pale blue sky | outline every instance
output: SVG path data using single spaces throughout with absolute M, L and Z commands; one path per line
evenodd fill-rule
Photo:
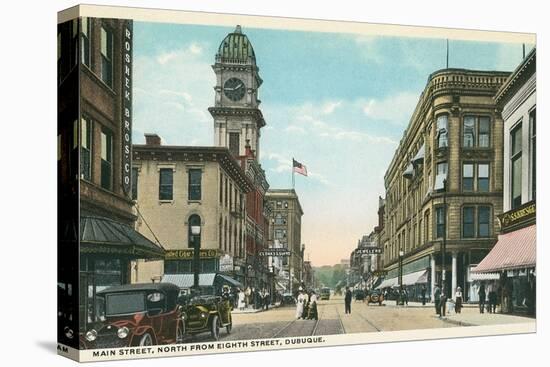
M 378 196 L 384 193 L 383 176 L 423 89 L 430 73 L 445 67 L 446 40 L 399 37 L 378 37 L 358 35 L 257 29 L 243 26 L 243 31 L 252 42 L 263 83 L 260 89 L 261 106 L 267 125 L 262 131 L 260 159 L 272 188 L 285 188 L 291 185 L 291 161 L 293 157 L 307 166 L 310 177 L 296 176 L 296 187 L 304 210 L 302 239 L 315 266 L 338 262 L 343 258 L 347 258 L 361 236 L 370 232 L 377 223 Z M 211 67 L 220 42 L 234 27 L 198 26 L 134 22 L 134 143 L 143 143 L 143 132 L 157 132 L 166 144 L 189 145 L 213 145 L 213 121 L 207 110 L 214 102 L 215 77 Z M 449 67 L 511 71 L 518 65 L 522 56 L 522 45 L 451 40 Z

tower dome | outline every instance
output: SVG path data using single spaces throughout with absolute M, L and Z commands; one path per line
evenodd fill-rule
M 255 56 L 253 48 L 247 36 L 242 33 L 241 26 L 237 25 L 235 30 L 227 35 L 220 44 L 216 58 L 223 62 L 237 62 L 242 63 L 250 61 L 255 62 Z

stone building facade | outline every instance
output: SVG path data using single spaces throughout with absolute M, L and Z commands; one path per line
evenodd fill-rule
M 295 292 L 303 281 L 303 274 L 304 248 L 301 243 L 301 221 L 304 214 L 297 194 L 294 189 L 269 189 L 266 195 L 266 200 L 271 208 L 271 215 L 269 219 L 269 247 L 280 247 L 289 249 L 291 253 L 290 257 L 284 257 L 280 263 L 282 268 L 275 270 L 278 274 L 278 282 L 286 286 L 286 290 Z
M 179 274 L 192 273 L 192 251 L 195 241 L 199 241 L 201 250 L 200 273 L 223 272 L 244 284 L 246 272 L 245 266 L 246 256 L 245 242 L 246 234 L 246 194 L 253 190 L 253 184 L 241 168 L 239 162 L 232 156 L 227 148 L 219 147 L 203 147 L 163 146 L 158 135 L 150 134 L 146 136 L 146 145 L 133 145 L 133 155 L 134 183 L 138 190 L 134 192 L 139 216 L 137 223 L 138 231 L 152 240 L 157 240 L 166 250 L 165 261 L 137 261 L 134 267 L 134 281 L 139 282 L 148 282 L 155 281 L 165 274 Z M 192 234 L 190 228 L 195 225 L 201 227 L 199 236 Z M 223 270 L 219 265 L 223 262 Z
M 448 295 L 453 294 L 458 285 L 468 294 L 468 274 L 471 264 L 477 264 L 494 245 L 498 231 L 497 215 L 502 212 L 503 170 L 503 121 L 497 110 L 493 97 L 509 75 L 505 72 L 491 72 L 457 69 L 443 69 L 430 75 L 425 88 L 384 177 L 386 192 L 385 205 L 384 268 L 388 273 L 385 280 L 393 279 L 397 286 L 401 251 L 402 255 L 402 274 L 410 288 L 410 296 L 414 297 L 420 282 L 429 283 L 428 294 L 445 275 L 444 287 Z M 443 246 L 446 250 L 443 258 Z

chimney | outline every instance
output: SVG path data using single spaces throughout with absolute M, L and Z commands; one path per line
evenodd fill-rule
M 145 133 L 144 136 L 145 134 L 146 145 L 151 146 L 161 146 L 161 140 L 160 136 L 154 133 Z

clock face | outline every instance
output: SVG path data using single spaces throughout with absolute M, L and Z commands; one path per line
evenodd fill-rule
M 245 93 L 245 87 L 244 82 L 237 78 L 234 77 L 229 79 L 224 83 L 223 90 L 226 97 L 233 101 L 239 101 L 244 97 Z

